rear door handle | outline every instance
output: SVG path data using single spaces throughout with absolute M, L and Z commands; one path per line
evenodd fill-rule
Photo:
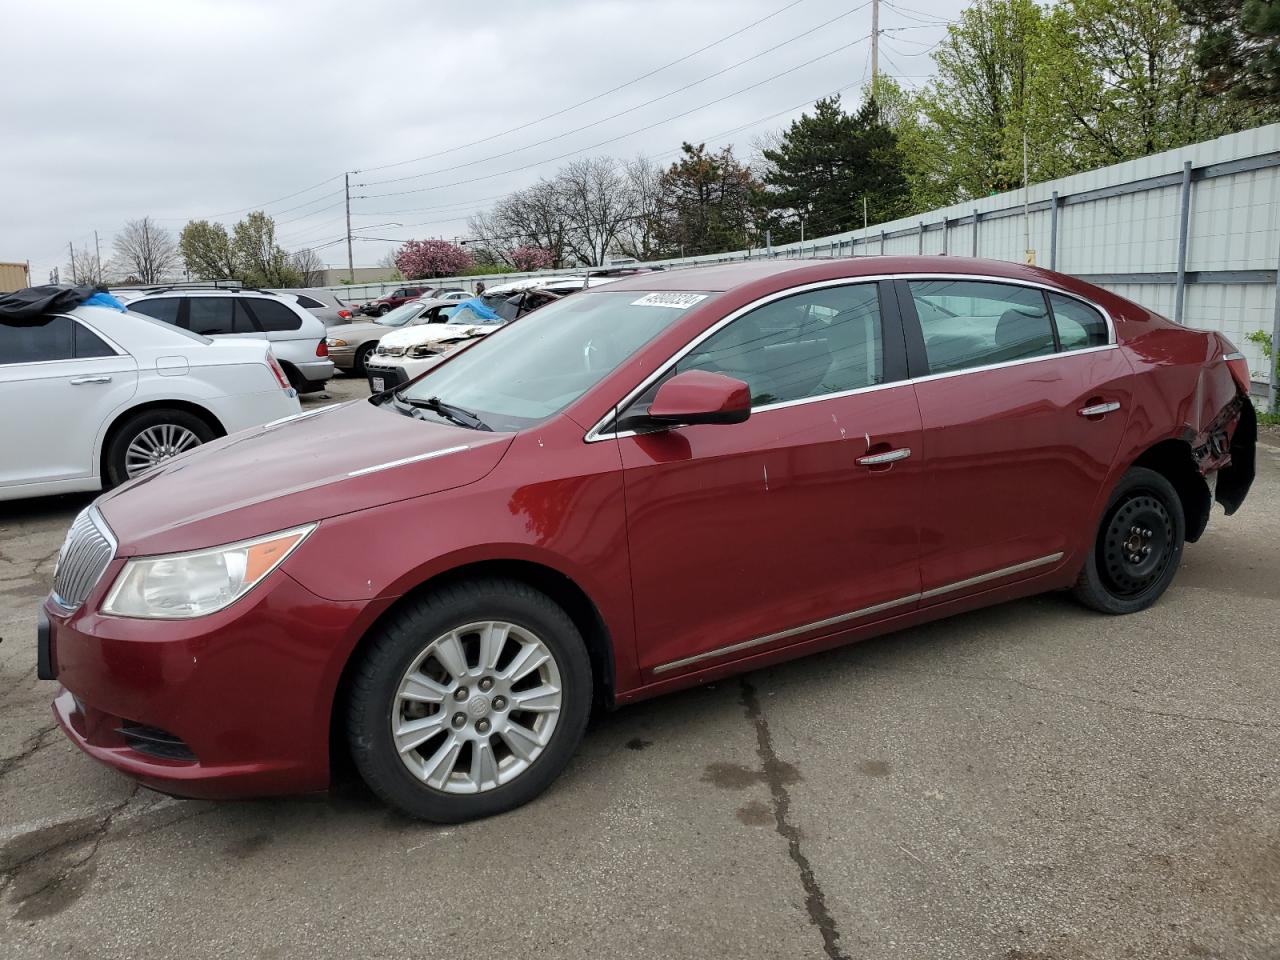
M 1092 417 L 1105 415 L 1105 414 L 1118 411 L 1121 405 L 1118 401 L 1112 401 L 1094 404 L 1080 408 L 1078 414 L 1084 417 Z
M 71 385 L 98 384 L 107 383 L 111 382 L 112 377 L 108 375 L 103 375 L 99 376 L 90 376 L 73 378 L 69 381 Z
M 899 448 L 876 454 L 871 454 L 858 458 L 857 463 L 866 466 L 874 466 L 887 464 L 906 459 L 910 457 L 912 452 L 909 448 Z

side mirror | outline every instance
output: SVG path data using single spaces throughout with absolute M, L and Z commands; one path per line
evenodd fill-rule
M 647 419 L 656 424 L 671 426 L 702 424 L 729 424 L 745 422 L 749 417 L 751 410 L 750 389 L 745 382 L 725 375 L 706 371 L 691 370 L 676 375 L 660 386 L 647 413 Z

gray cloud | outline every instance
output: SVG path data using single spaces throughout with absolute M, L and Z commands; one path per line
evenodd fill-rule
M 218 216 L 230 225 L 243 210 L 262 207 L 276 218 L 286 247 L 317 245 L 342 236 L 341 171 L 360 168 L 353 194 L 416 192 L 353 201 L 353 224 L 404 223 L 367 232 L 384 237 L 456 236 L 485 200 L 550 175 L 570 152 L 668 158 L 682 140 L 730 142 L 745 150 L 759 134 L 786 124 L 797 105 L 851 84 L 845 100 L 854 100 L 867 73 L 868 42 L 816 59 L 870 33 L 870 7 L 701 84 L 577 133 L 561 134 L 693 83 L 849 10 L 858 0 L 806 0 L 735 38 L 578 109 L 474 146 L 452 149 L 528 122 L 626 82 L 716 40 L 784 6 L 788 0 L 723 0 L 620 2 L 491 0 L 485 4 L 315 0 L 306 3 L 211 0 L 64 0 L 11 7 L 4 16 L 12 37 L 0 73 L 6 91 L 6 132 L 0 146 L 0 260 L 30 258 L 37 282 L 66 260 L 66 241 L 90 245 L 96 228 L 107 251 L 113 232 L 127 219 L 150 214 L 177 232 L 188 218 Z M 944 30 L 920 21 L 954 19 L 961 0 L 918 0 L 882 7 L 883 28 L 912 27 L 885 34 L 881 69 L 915 84 L 932 68 L 926 49 Z M 392 243 L 359 243 L 357 262 L 373 264 Z M 345 258 L 345 247 L 336 244 L 320 251 L 329 263 Z M 735 92 L 798 65 L 795 71 L 743 93 Z M 383 170 L 370 168 L 437 153 L 442 155 Z M 591 150 L 590 146 L 652 124 L 652 128 Z M 723 101 L 676 119 L 667 119 L 724 96 Z M 433 172 L 398 184 L 372 182 Z M 713 135 L 747 125 L 730 137 Z

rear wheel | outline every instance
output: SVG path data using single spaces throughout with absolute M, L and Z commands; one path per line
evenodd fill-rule
M 389 313 L 391 308 L 388 305 L 384 304 L 379 306 L 377 313 L 378 316 L 384 316 Z
M 108 443 L 105 459 L 105 478 L 107 486 L 112 487 L 138 476 L 165 461 L 213 439 L 216 433 L 204 420 L 188 411 L 162 408 L 144 411 L 129 418 L 114 432 Z
M 1146 468 L 1132 468 L 1119 482 L 1105 510 L 1092 550 L 1074 588 L 1075 597 L 1089 608 L 1112 614 L 1132 613 L 1149 607 L 1162 595 L 1174 578 L 1181 559 L 1185 535 L 1185 516 L 1178 493 L 1163 475 Z
M 538 796 L 565 767 L 580 741 L 590 709 L 592 686 L 589 659 L 580 634 L 564 611 L 545 595 L 516 580 L 481 580 L 449 587 L 424 596 L 381 626 L 355 672 L 347 712 L 347 734 L 355 764 L 368 785 L 388 803 L 413 817 L 439 822 L 457 822 L 505 812 Z

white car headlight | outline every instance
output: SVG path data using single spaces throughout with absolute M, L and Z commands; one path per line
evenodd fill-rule
M 228 606 L 247 593 L 281 563 L 315 529 L 316 523 L 232 544 L 179 554 L 130 559 L 115 581 L 102 608 L 102 613 L 124 617 L 159 619 L 189 619 L 213 613 Z
M 334 338 L 326 338 L 326 345 L 329 347 L 342 347 L 348 345 L 346 341 L 340 338 L 332 337 Z

